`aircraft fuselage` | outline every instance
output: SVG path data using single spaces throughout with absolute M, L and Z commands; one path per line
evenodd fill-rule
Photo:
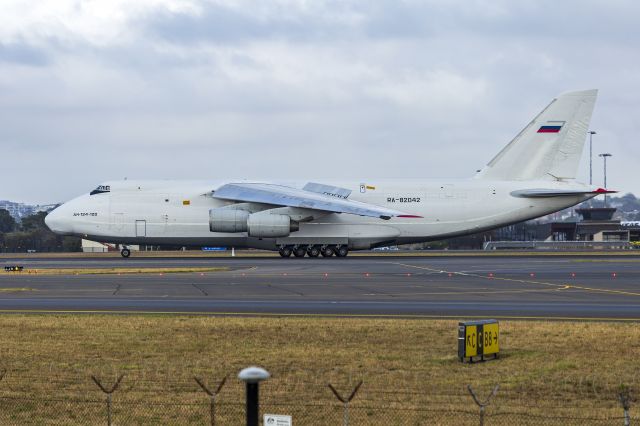
M 233 202 L 214 198 L 211 192 L 224 183 L 205 181 L 117 181 L 104 183 L 90 194 L 80 196 L 60 206 L 47 216 L 47 225 L 56 232 L 98 241 L 124 244 L 202 246 L 250 247 L 276 250 L 285 245 L 302 245 L 323 244 L 346 245 L 351 249 L 366 249 L 383 245 L 415 243 L 475 233 L 542 216 L 576 204 L 593 197 L 593 193 L 571 196 L 526 198 L 518 195 L 518 191 L 534 189 L 591 190 L 583 184 L 554 181 L 493 181 L 470 179 L 465 180 L 370 180 L 358 182 L 330 182 L 338 187 L 352 190 L 348 199 L 407 212 L 407 217 L 394 217 L 388 220 L 341 213 L 326 213 L 313 220 L 299 223 L 299 230 L 281 238 L 256 238 L 248 236 L 247 232 L 229 233 L 211 232 L 209 221 L 210 210 L 232 205 Z M 285 183 L 300 188 L 305 184 Z

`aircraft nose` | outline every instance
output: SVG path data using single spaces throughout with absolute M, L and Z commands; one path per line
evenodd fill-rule
M 61 234 L 69 233 L 70 231 L 68 223 L 63 218 L 60 207 L 59 207 L 48 213 L 45 219 L 45 223 L 50 230 L 56 233 Z

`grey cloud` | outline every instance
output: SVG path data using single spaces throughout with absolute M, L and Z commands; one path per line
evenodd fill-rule
M 482 1 L 428 3 L 390 0 L 371 2 L 311 2 L 312 8 L 240 10 L 202 3 L 202 15 L 155 12 L 131 22 L 131 36 L 105 45 L 94 45 L 81 38 L 40 39 L 31 59 L 42 53 L 40 65 L 26 69 L 19 60 L 0 60 L 0 145 L 18 159 L 0 168 L 0 181 L 21 182 L 3 187 L 0 197 L 45 202 L 63 201 L 94 186 L 100 181 L 117 178 L 256 178 L 467 177 L 489 160 L 559 91 L 595 87 L 601 89 L 593 125 L 598 132 L 595 149 L 612 151 L 609 180 L 616 189 L 640 193 L 640 180 L 635 164 L 640 153 L 633 140 L 640 131 L 638 92 L 640 88 L 640 60 L 637 53 L 638 30 L 629 23 L 637 8 L 633 2 L 610 2 L 606 7 L 591 2 L 494 2 L 497 9 L 486 10 Z M 599 182 L 601 170 L 596 156 L 594 175 Z
M 268 17 L 261 17 L 251 13 L 251 10 L 240 11 L 236 9 L 208 3 L 202 6 L 202 13 L 198 15 L 183 13 L 171 13 L 167 11 L 159 12 L 146 17 L 141 23 L 145 31 L 151 36 L 160 37 L 167 41 L 177 43 L 209 42 L 220 43 L 228 43 L 279 37 L 291 40 L 307 40 L 321 33 L 340 32 L 340 27 L 322 20 L 322 17 L 317 17 L 300 15 L 274 14 Z

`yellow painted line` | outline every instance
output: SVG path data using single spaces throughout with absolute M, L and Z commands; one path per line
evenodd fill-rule
M 171 315 L 194 316 L 237 316 L 270 317 L 333 318 L 372 318 L 395 319 L 440 319 L 483 318 L 525 320 L 560 321 L 602 321 L 625 322 L 640 322 L 640 318 L 626 317 L 567 317 L 543 316 L 476 315 L 430 315 L 408 314 L 332 314 L 310 313 L 275 313 L 253 312 L 219 312 L 161 311 L 91 310 L 49 310 L 19 309 L 13 310 L 1 309 L 0 313 L 51 314 L 55 315 L 64 314 L 102 314 L 141 315 Z
M 640 296 L 640 293 L 621 290 L 609 289 L 602 289 L 594 288 L 571 284 L 558 284 L 532 280 L 527 280 L 494 276 L 489 277 L 484 275 L 469 273 L 442 270 L 427 267 L 394 262 L 394 264 L 411 268 L 421 269 L 434 272 L 449 273 L 462 276 L 467 276 L 486 279 L 506 281 L 527 284 L 533 284 L 549 286 L 560 288 L 567 287 L 573 289 L 577 289 L 585 291 L 634 296 Z
M 401 293 L 371 293 L 363 294 L 366 296 L 381 296 L 379 295 L 388 296 L 406 296 L 429 295 L 462 295 L 479 294 L 484 295 L 488 294 L 525 293 L 553 292 L 570 289 L 571 287 L 567 285 L 560 288 L 548 289 L 533 289 L 511 290 L 482 290 L 464 291 L 464 290 L 456 292 L 423 292 Z

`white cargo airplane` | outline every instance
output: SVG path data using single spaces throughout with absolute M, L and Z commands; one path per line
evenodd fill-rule
M 472 179 L 400 180 L 363 180 L 356 182 L 306 182 L 293 184 L 256 181 L 213 182 L 209 181 L 120 181 L 106 182 L 90 192 L 61 205 L 46 216 L 46 223 L 55 233 L 80 236 L 91 240 L 123 244 L 122 256 L 129 257 L 128 244 L 248 247 L 276 250 L 284 257 L 346 256 L 350 250 L 368 249 L 386 245 L 424 242 L 480 232 L 549 214 L 610 191 L 576 182 L 576 175 L 598 90 L 587 90 L 563 94 L 556 98 Z

